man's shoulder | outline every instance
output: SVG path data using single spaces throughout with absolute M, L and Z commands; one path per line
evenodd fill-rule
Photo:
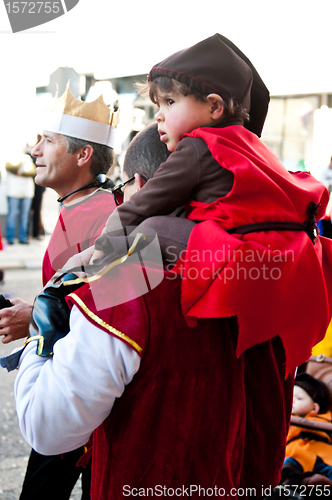
M 68 215 L 73 213 L 82 211 L 82 213 L 95 207 L 101 206 L 105 206 L 115 208 L 116 205 L 113 197 L 112 190 L 102 187 L 95 191 L 95 192 L 88 196 L 79 200 L 75 204 L 62 207 L 61 211 L 64 215 L 65 212 Z
M 107 178 L 107 180 L 102 186 L 103 190 L 104 189 L 110 190 L 115 187 L 115 185 L 113 181 L 111 180 L 113 179 Z
M 151 326 L 151 317 L 160 310 L 160 303 L 165 301 L 165 290 L 178 290 L 178 307 L 180 311 L 180 291 L 179 286 L 180 280 L 166 282 L 165 278 L 168 273 L 158 266 L 146 265 L 143 270 L 141 265 L 136 260 L 113 267 L 108 273 L 100 275 L 96 280 L 96 276 L 90 281 L 65 298 L 69 307 L 76 306 L 90 322 L 107 333 L 118 338 L 142 355 Z M 149 284 L 151 291 L 147 290 L 145 274 L 149 277 Z

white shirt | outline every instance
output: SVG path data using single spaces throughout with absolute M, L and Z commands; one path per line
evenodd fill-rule
M 29 177 L 20 175 L 15 175 L 9 172 L 6 172 L 6 193 L 8 197 L 21 198 L 33 198 L 34 196 L 35 186 L 33 177 Z M 32 159 L 27 155 L 23 155 L 21 159 L 21 165 L 18 172 L 22 174 L 28 172 L 32 169 L 34 165 Z
M 19 198 L 33 198 L 34 192 L 35 187 L 33 178 L 16 175 L 10 174 L 12 173 L 7 172 L 6 177 L 6 193 L 8 197 Z
M 102 423 L 109 414 L 116 398 L 121 396 L 125 388 L 140 367 L 140 356 L 119 339 L 113 337 L 89 322 L 75 305 L 70 313 L 70 331 L 67 336 L 57 342 L 54 347 L 54 354 L 52 358 L 44 358 L 36 355 L 36 342 L 32 341 L 27 345 L 21 356 L 19 368 L 14 387 L 19 424 L 23 436 L 34 450 L 44 455 L 55 455 L 74 450 L 85 444 L 93 431 Z

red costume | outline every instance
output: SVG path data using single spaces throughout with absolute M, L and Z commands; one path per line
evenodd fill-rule
M 250 349 L 239 357 L 235 354 L 238 332 L 236 318 L 198 320 L 197 327 L 189 328 L 182 315 L 180 302 L 181 282 L 171 273 L 165 273 L 163 281 L 147 294 L 113 307 L 108 307 L 108 297 L 117 302 L 131 291 L 137 273 L 143 273 L 139 265 L 119 266 L 89 286 L 85 285 L 66 298 L 69 305 L 76 305 L 91 323 L 124 342 L 141 356 L 140 368 L 122 396 L 117 399 L 109 416 L 93 435 L 93 452 L 91 498 L 95 500 L 121 499 L 127 488 L 183 488 L 198 485 L 202 488 L 224 488 L 227 494 L 232 488 L 257 487 L 257 496 L 261 495 L 261 488 L 277 484 L 284 457 L 284 448 L 292 398 L 292 378 L 285 379 L 284 367 L 285 355 L 280 339 L 276 338 Z M 104 304 L 95 306 L 94 294 L 104 297 Z M 192 498 L 199 498 L 199 491 L 192 491 Z M 262 454 L 269 459 L 262 462 Z
M 73 205 L 65 206 L 61 209 L 57 223 L 53 232 L 43 260 L 43 285 L 45 285 L 58 269 L 60 269 L 67 262 L 69 258 L 78 253 L 93 245 L 96 238 L 100 235 L 109 215 L 115 208 L 115 202 L 110 190 L 98 189 L 96 192 Z
M 187 204 L 186 218 L 203 222 L 195 226 L 190 236 L 186 253 L 177 264 L 177 271 L 183 275 L 182 308 L 190 325 L 198 318 L 212 318 L 237 316 L 239 324 L 238 355 L 254 345 L 259 344 L 280 335 L 286 352 L 287 374 L 311 356 L 312 347 L 323 338 L 331 317 L 332 307 L 332 241 L 318 237 L 314 245 L 305 230 L 280 230 L 272 228 L 274 222 L 289 223 L 305 223 L 308 219 L 308 211 L 311 201 L 318 206 L 317 220 L 323 215 L 328 201 L 328 193 L 324 185 L 306 172 L 293 173 L 286 171 L 275 155 L 253 134 L 240 125 L 222 128 L 202 128 L 194 130 L 188 136 L 201 138 L 206 142 L 215 160 L 234 174 L 234 185 L 229 194 L 210 204 L 192 201 Z M 247 234 L 235 234 L 238 227 L 264 222 L 271 223 L 271 230 L 258 230 L 254 228 Z

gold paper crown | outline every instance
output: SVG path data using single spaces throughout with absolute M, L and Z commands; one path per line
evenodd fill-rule
M 68 83 L 66 89 L 62 96 L 55 99 L 51 112 L 47 116 L 43 129 L 47 131 L 101 144 L 114 148 L 115 136 L 115 129 L 118 123 L 118 118 L 119 112 L 111 111 L 104 101 L 102 94 L 93 102 L 85 102 L 75 98 L 71 92 Z
M 91 102 L 85 102 L 74 97 L 70 90 L 68 82 L 65 91 L 61 97 L 55 99 L 52 110 L 52 112 L 78 117 L 106 124 L 116 128 L 118 123 L 118 118 L 119 112 L 112 112 L 105 103 L 102 94 L 95 100 Z

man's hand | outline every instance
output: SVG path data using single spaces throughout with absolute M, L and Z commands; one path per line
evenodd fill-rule
M 0 333 L 3 337 L 1 341 L 5 344 L 28 336 L 28 330 L 32 307 L 31 305 L 21 299 L 17 298 L 10 301 L 14 304 L 12 307 L 6 308 L 0 310 Z

